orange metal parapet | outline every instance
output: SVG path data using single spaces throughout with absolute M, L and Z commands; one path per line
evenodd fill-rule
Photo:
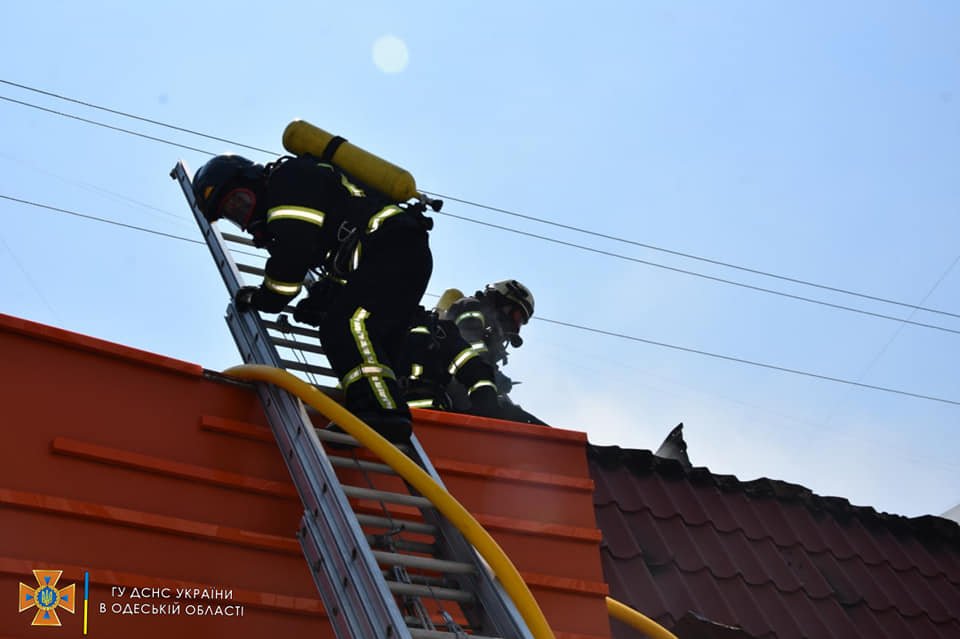
M 237 638 L 285 634 L 332 636 L 322 607 L 294 536 L 302 511 L 253 390 L 206 376 L 201 367 L 0 314 L 0 350 L 3 354 L 0 394 L 5 445 L 0 446 L 0 592 L 17 592 L 18 582 L 30 583 L 34 569 L 62 570 L 61 587 L 76 583 L 79 597 L 85 572 L 89 574 L 89 637 L 231 636 Z M 610 636 L 599 550 L 600 536 L 594 517 L 583 433 L 424 411 L 415 411 L 415 430 L 451 493 L 472 513 L 510 557 L 535 596 L 559 639 L 597 639 Z M 0 608 L 0 637 L 35 637 L 39 630 L 30 625 L 35 613 L 18 613 L 12 601 Z M 82 605 L 58 616 L 70 636 L 82 635 Z

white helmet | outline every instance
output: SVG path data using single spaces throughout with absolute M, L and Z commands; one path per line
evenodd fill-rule
M 484 292 L 485 294 L 494 296 L 497 302 L 511 304 L 520 310 L 522 315 L 522 323 L 526 324 L 534 314 L 534 297 L 528 288 L 516 280 L 505 280 L 486 285 Z

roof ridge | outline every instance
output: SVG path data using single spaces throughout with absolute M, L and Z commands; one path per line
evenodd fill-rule
M 872 507 L 852 505 L 846 498 L 831 496 L 822 496 L 801 485 L 779 480 L 765 478 L 743 481 L 733 475 L 715 474 L 705 467 L 697 467 L 687 470 L 677 460 L 658 457 L 650 450 L 622 448 L 618 446 L 600 446 L 588 442 L 587 447 L 588 458 L 606 468 L 624 467 L 637 475 L 654 473 L 671 478 L 686 478 L 695 483 L 711 483 L 721 490 L 728 492 L 740 492 L 751 498 L 773 498 L 780 501 L 800 503 L 812 511 L 826 513 L 843 522 L 852 517 L 865 523 L 884 527 L 894 533 L 911 535 L 924 542 L 947 543 L 960 552 L 960 524 L 951 520 L 932 515 L 910 517 L 878 511 Z

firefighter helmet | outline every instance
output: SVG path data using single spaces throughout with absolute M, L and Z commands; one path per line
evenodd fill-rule
M 507 304 L 519 309 L 521 315 L 522 323 L 526 324 L 534 314 L 534 297 L 528 288 L 516 280 L 505 280 L 489 284 L 485 287 L 484 294 L 493 296 L 497 304 Z
M 198 207 L 208 221 L 212 222 L 226 215 L 221 206 L 224 195 L 234 189 L 249 186 L 264 175 L 264 167 L 238 155 L 224 154 L 212 158 L 197 171 L 193 180 L 193 193 Z M 230 218 L 242 227 L 243 220 Z

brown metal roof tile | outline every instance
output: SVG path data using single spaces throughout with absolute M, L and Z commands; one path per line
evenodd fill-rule
M 821 599 L 833 596 L 833 590 L 817 568 L 804 548 L 797 544 L 792 546 L 779 548 L 781 554 L 794 576 L 799 582 L 803 590 L 812 598 Z
M 899 538 L 900 544 L 900 549 L 909 561 L 910 565 L 916 567 L 924 576 L 931 577 L 939 575 L 951 575 L 955 584 L 960 585 L 960 566 L 950 560 L 956 557 L 953 553 L 945 553 L 936 548 L 931 548 L 923 544 L 913 536 L 904 536 Z
M 751 544 L 750 552 L 757 557 L 767 578 L 772 581 L 781 592 L 792 592 L 803 589 L 803 585 L 788 564 L 783 554 L 770 538 L 764 538 Z
M 883 581 L 878 581 L 870 568 L 858 557 L 846 558 L 838 562 L 846 575 L 855 591 L 871 609 L 878 611 L 894 607 L 894 602 Z
M 881 526 L 874 526 L 869 531 L 873 541 L 879 550 L 884 561 L 897 571 L 902 571 L 915 568 L 915 564 L 904 550 L 903 535 L 893 533 L 888 529 Z
M 927 616 L 905 617 L 901 615 L 894 609 L 879 611 L 866 609 L 862 605 L 852 613 L 861 620 L 872 614 L 890 638 L 895 639 L 909 638 L 914 639 L 956 639 L 960 634 L 960 623 L 955 619 L 942 624 L 933 622 Z
M 653 526 L 642 530 L 635 531 L 642 544 L 649 538 L 663 539 L 669 546 L 672 561 L 684 572 L 696 572 L 710 569 L 708 559 L 703 555 L 693 534 L 693 528 L 688 526 L 679 515 L 669 518 L 657 519 Z
M 753 508 L 750 499 L 743 493 L 726 492 L 722 495 L 725 504 L 735 518 L 738 528 L 749 540 L 756 541 L 765 539 L 769 540 L 771 536 L 761 520 L 758 512 Z
M 738 625 L 737 615 L 728 605 L 716 579 L 706 569 L 695 572 L 680 571 L 676 565 L 668 565 L 651 572 L 674 617 L 679 617 L 688 611 L 693 611 L 712 620 L 729 625 Z
M 875 526 L 866 527 L 863 522 L 856 518 L 851 518 L 844 526 L 844 532 L 851 545 L 857 549 L 857 554 L 867 563 L 871 565 L 888 562 L 889 558 L 884 551 L 878 544 Z
M 928 580 L 930 587 L 936 591 L 938 599 L 942 602 L 953 618 L 960 619 L 960 588 L 957 584 L 947 580 L 943 575 Z
M 744 576 L 744 568 L 742 563 L 736 561 L 732 553 L 728 552 L 728 539 L 730 535 L 742 535 L 738 530 L 732 533 L 722 533 L 718 531 L 709 523 L 701 526 L 691 527 L 690 531 L 693 536 L 706 565 L 717 578 L 723 579 Z
M 769 479 L 741 482 L 734 477 L 713 475 L 703 468 L 685 472 L 675 464 L 664 464 L 647 452 L 590 447 L 588 455 L 597 489 L 597 520 L 608 541 L 601 554 L 612 595 L 636 606 L 635 597 L 644 597 L 662 620 L 677 620 L 692 610 L 706 619 L 740 627 L 739 632 L 755 637 L 786 639 L 814 637 L 848 638 L 957 637 L 960 620 L 960 527 L 939 518 L 925 517 L 909 519 L 853 505 L 843 498 L 819 497 L 804 487 Z M 617 558 L 617 552 L 631 555 L 627 560 Z
M 845 606 L 845 612 L 851 622 L 857 630 L 856 634 L 851 634 L 850 637 L 861 637 L 874 639 L 901 639 L 902 635 L 898 635 L 892 634 L 893 629 L 882 623 L 875 613 L 864 602 L 854 606 Z
M 662 594 L 647 565 L 638 557 L 622 560 L 613 559 L 608 553 L 602 552 L 601 557 L 605 573 L 609 575 L 608 583 L 612 597 L 629 605 L 650 618 L 662 618 L 670 612 L 668 604 L 663 598 Z
M 609 552 L 617 559 L 628 559 L 639 556 L 649 564 L 658 565 L 672 561 L 673 552 L 670 545 L 661 535 L 655 519 L 649 511 L 626 513 L 618 509 L 614 503 L 597 510 L 598 526 L 605 530 L 604 537 Z
M 861 592 L 851 580 L 849 576 L 833 554 L 829 552 L 810 554 L 811 560 L 831 589 L 834 597 L 841 605 L 850 606 L 863 602 L 864 598 Z
M 813 511 L 802 502 L 794 500 L 787 502 L 778 502 L 782 512 L 781 516 L 788 524 L 792 531 L 792 535 L 801 546 L 808 552 L 814 553 L 827 551 L 830 547 L 821 530 L 821 523 L 825 513 Z
M 754 587 L 743 580 L 740 576 L 728 579 L 721 579 L 718 584 L 728 605 L 738 617 L 737 624 L 750 634 L 759 635 L 767 632 L 774 627 L 779 614 L 784 611 L 778 611 L 779 606 L 769 606 L 769 601 L 779 599 L 779 595 L 764 596 L 764 592 L 768 590 L 775 591 L 773 587 Z
M 820 525 L 819 529 L 828 545 L 831 553 L 841 560 L 859 556 L 857 552 L 851 544 L 849 538 L 846 534 L 846 528 L 833 517 L 821 510 L 820 512 L 823 517 L 820 521 Z
M 742 522 L 738 520 L 735 510 L 731 509 L 727 495 L 718 485 L 718 489 L 711 499 L 702 499 L 702 505 L 708 517 L 715 528 L 720 532 L 724 533 L 737 531 L 742 532 Z
M 713 482 L 699 480 L 691 476 L 685 479 L 684 477 L 669 480 L 671 485 L 663 487 L 669 491 L 669 500 L 675 504 L 684 521 L 693 526 L 699 526 L 711 523 L 711 518 L 702 503 L 714 500 L 719 491 Z
M 734 565 L 737 572 L 743 580 L 752 585 L 774 584 L 774 579 L 764 562 L 764 558 L 756 552 L 756 544 L 745 537 L 742 531 L 737 530 L 729 533 L 723 533 L 720 538 L 723 545 L 723 552 Z
M 782 636 L 792 639 L 829 637 L 842 635 L 832 634 L 827 621 L 821 616 L 830 611 L 832 601 L 822 607 L 819 601 L 810 599 L 802 590 L 790 593 L 781 593 L 785 606 L 789 611 L 794 625 L 783 629 L 777 628 L 778 639 Z
M 776 544 L 780 546 L 788 546 L 800 543 L 797 532 L 793 526 L 793 522 L 786 519 L 784 509 L 784 504 L 774 499 L 750 499 L 750 506 L 756 513 L 766 531 Z
M 957 595 L 956 590 L 940 576 L 934 579 L 930 579 L 915 569 L 909 569 L 904 571 L 897 571 L 895 577 L 902 586 L 904 590 L 931 619 L 939 623 L 945 622 L 955 614 L 960 604 L 960 599 Z
M 769 632 L 774 629 L 780 630 L 791 623 L 784 623 L 791 617 L 791 612 L 785 608 L 782 597 L 771 582 L 761 586 L 751 585 L 741 580 L 739 586 L 735 585 L 734 580 L 723 582 L 726 587 L 736 590 L 739 594 L 729 596 L 730 605 L 734 607 L 739 617 L 737 623 L 750 633 L 759 636 Z M 762 611 L 760 615 L 745 613 L 754 610 Z

